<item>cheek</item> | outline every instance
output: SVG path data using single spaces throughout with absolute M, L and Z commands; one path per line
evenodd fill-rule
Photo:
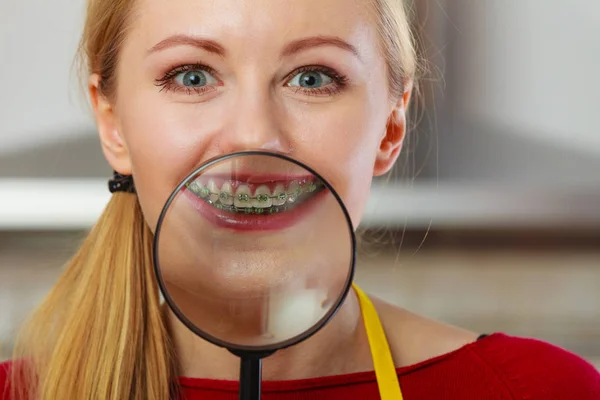
M 295 152 L 299 158 L 307 162 L 330 182 L 341 197 L 351 216 L 354 226 L 358 226 L 361 219 L 369 196 L 375 160 L 386 121 L 385 108 L 375 101 L 365 101 L 365 97 L 359 95 L 344 103 L 340 102 L 327 109 L 309 114 L 300 114 L 294 125 L 301 128 L 296 131 Z
M 154 92 L 129 97 L 125 92 L 121 97 L 123 106 L 119 110 L 120 119 L 119 124 L 125 138 L 131 159 L 133 174 L 140 203 L 148 224 L 153 230 L 161 211 L 172 192 L 181 181 L 197 167 L 208 144 L 209 132 L 213 129 L 209 123 L 203 123 L 201 115 L 189 115 L 195 112 L 192 108 L 160 101 Z

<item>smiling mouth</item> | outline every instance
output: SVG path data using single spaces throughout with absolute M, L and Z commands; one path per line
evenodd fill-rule
M 288 180 L 281 179 L 265 180 L 261 183 L 251 183 L 238 180 L 219 179 L 218 177 L 197 179 L 186 184 L 187 189 L 197 197 L 216 209 L 236 214 L 268 216 L 285 212 L 297 207 L 301 204 L 315 196 L 325 188 L 324 183 L 312 176 L 298 179 Z

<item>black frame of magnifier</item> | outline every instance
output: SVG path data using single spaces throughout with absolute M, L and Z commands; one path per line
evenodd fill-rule
M 157 223 L 153 243 L 153 266 L 160 290 L 168 305 L 180 321 L 196 335 L 213 344 L 228 350 L 242 359 L 241 367 L 242 371 L 240 385 L 249 384 L 255 385 L 257 380 L 260 385 L 260 364 L 261 360 L 275 352 L 297 344 L 309 338 L 325 326 L 336 314 L 345 300 L 351 288 L 354 279 L 356 262 L 356 237 L 350 216 L 341 198 L 330 183 L 314 170 L 301 162 L 283 154 L 266 151 L 253 150 L 232 153 L 210 159 L 185 177 L 171 194 L 162 210 Z M 350 271 L 343 291 L 330 311 L 308 330 L 287 340 L 267 346 L 240 346 L 219 339 L 199 329 L 188 319 L 169 295 L 161 275 L 158 259 L 158 247 L 161 229 L 165 217 L 172 203 L 178 195 L 183 187 L 189 180 L 215 164 L 232 158 L 252 156 L 268 156 L 278 158 L 295 164 L 305 169 L 321 181 L 336 199 L 341 208 L 347 223 L 351 239 L 351 258 Z M 259 397 L 249 397 L 254 399 Z

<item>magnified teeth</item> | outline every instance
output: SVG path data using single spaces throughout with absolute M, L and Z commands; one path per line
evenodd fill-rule
M 271 192 L 269 188 L 265 185 L 260 185 L 255 191 L 254 197 L 252 201 L 252 206 L 256 208 L 268 208 L 272 206 Z
M 287 198 L 287 194 L 285 188 L 282 184 L 277 184 L 274 189 L 273 194 L 272 205 L 276 206 L 280 206 L 286 203 Z
M 271 215 L 286 211 L 304 201 L 322 188 L 322 184 L 308 180 L 293 180 L 287 185 L 278 182 L 274 187 L 265 183 L 255 188 L 241 182 L 223 181 L 219 182 L 211 179 L 206 183 L 201 183 L 194 181 L 186 185 L 189 190 L 208 203 L 219 209 L 237 213 L 263 215 Z
M 201 193 L 201 188 L 198 184 L 197 182 L 193 181 L 188 186 L 189 190 L 198 195 L 202 194 Z
M 215 203 L 219 198 L 219 190 L 217 186 L 214 181 L 210 180 L 207 186 L 208 191 L 210 192 L 209 199 L 211 202 Z
M 305 191 L 308 193 L 312 193 L 316 190 L 317 186 L 316 185 L 313 181 L 310 181 L 306 183 L 303 186 L 303 191 Z
M 296 201 L 302 192 L 302 190 L 298 181 L 294 181 L 292 182 L 291 182 L 288 188 L 288 197 L 287 202 L 292 203 Z
M 234 198 L 234 203 L 235 207 L 242 208 L 251 207 L 252 203 L 250 198 L 251 194 L 250 188 L 246 185 L 240 184 L 237 189 Z
M 219 200 L 222 204 L 227 205 L 232 205 L 234 204 L 234 200 L 232 187 L 230 182 L 226 182 L 222 184 L 221 190 L 219 196 Z

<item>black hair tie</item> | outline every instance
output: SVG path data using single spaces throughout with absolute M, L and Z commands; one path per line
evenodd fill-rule
M 135 186 L 133 181 L 133 177 L 130 175 L 122 175 L 113 170 L 113 177 L 109 180 L 108 185 L 110 193 L 122 192 L 131 193 L 136 193 Z

